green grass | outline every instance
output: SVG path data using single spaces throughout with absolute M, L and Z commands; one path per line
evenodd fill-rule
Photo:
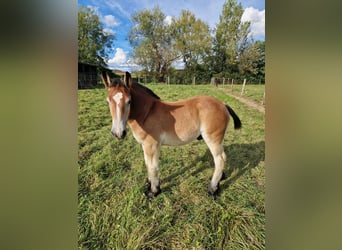
M 246 84 L 243 96 L 257 103 L 261 103 L 263 99 L 263 97 L 265 90 L 265 85 L 263 84 Z M 233 85 L 233 89 L 232 87 L 229 83 L 229 85 L 223 85 L 225 86 L 219 85 L 220 90 L 221 89 L 223 89 L 231 91 L 233 90 L 233 93 L 236 94 L 240 94 L 242 89 L 242 84 L 237 85 Z
M 150 202 L 144 196 L 146 173 L 141 146 L 135 141 L 130 131 L 124 140 L 115 140 L 110 133 L 111 119 L 105 98 L 107 93 L 105 89 L 82 90 L 78 91 L 79 113 L 79 126 L 78 130 L 79 146 L 79 171 L 78 214 L 79 236 L 78 243 L 80 249 L 265 249 L 265 172 L 264 157 L 265 153 L 264 132 L 264 115 L 229 97 L 221 89 L 208 85 L 190 86 L 170 85 L 147 85 L 164 100 L 176 100 L 200 94 L 212 95 L 229 104 L 239 116 L 244 126 L 240 131 L 234 131 L 233 124 L 230 124 L 224 140 L 224 147 L 228 158 L 225 171 L 227 178 L 221 182 L 221 195 L 215 200 L 207 195 L 207 188 L 213 172 L 213 161 L 211 155 L 203 141 L 195 141 L 189 145 L 178 147 L 162 147 L 160 161 L 160 178 L 162 193 Z

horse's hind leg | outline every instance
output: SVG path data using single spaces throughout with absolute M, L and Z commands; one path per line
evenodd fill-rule
M 206 141 L 207 144 L 213 156 L 215 165 L 215 169 L 211 181 L 209 185 L 208 194 L 211 195 L 215 195 L 218 193 L 220 180 L 224 177 L 223 173 L 226 160 L 226 155 L 223 148 L 222 143 L 215 143 L 208 141 Z
M 147 192 L 145 193 L 148 198 L 151 198 L 158 195 L 160 192 L 158 173 L 158 164 L 160 152 L 160 145 L 150 144 L 144 144 L 143 146 L 144 156 L 145 162 L 147 166 L 148 177 L 147 184 Z

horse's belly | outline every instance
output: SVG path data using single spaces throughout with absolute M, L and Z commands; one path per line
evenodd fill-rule
M 162 133 L 161 136 L 160 140 L 162 145 L 176 146 L 183 145 L 187 144 L 194 140 L 199 136 L 199 132 L 198 132 L 187 135 L 177 135 L 173 133 Z

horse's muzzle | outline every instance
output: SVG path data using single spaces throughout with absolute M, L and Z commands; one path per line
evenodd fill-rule
M 127 133 L 125 129 L 123 132 L 119 134 L 117 133 L 111 132 L 113 136 L 119 139 L 124 139 Z

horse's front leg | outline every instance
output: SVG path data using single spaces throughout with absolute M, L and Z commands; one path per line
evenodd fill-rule
M 144 143 L 146 144 L 143 144 L 144 157 L 147 168 L 148 175 L 147 184 L 147 189 L 146 193 L 145 193 L 148 198 L 151 198 L 157 196 L 160 192 L 159 180 L 158 175 L 158 164 L 160 152 L 160 145 L 158 144 L 150 144 Z

